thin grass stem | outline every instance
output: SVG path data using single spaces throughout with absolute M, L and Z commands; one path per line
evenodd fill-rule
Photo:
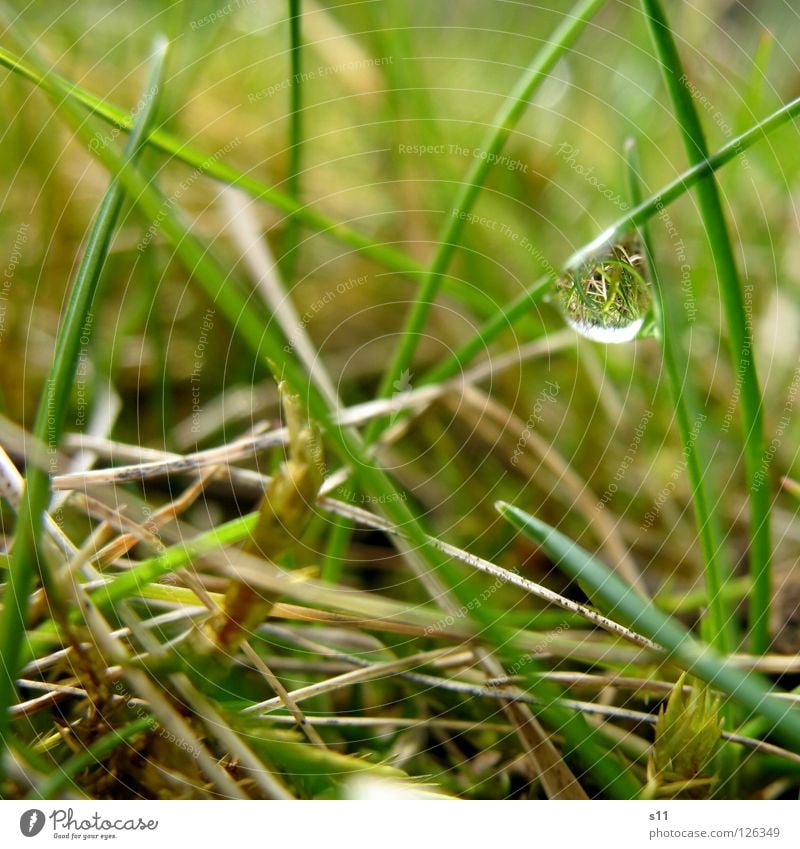
M 697 182 L 696 190 L 702 219 L 707 234 L 718 279 L 720 294 L 728 331 L 731 366 L 740 387 L 745 470 L 750 501 L 750 540 L 749 563 L 753 584 L 749 607 L 749 626 L 751 651 L 765 653 L 769 645 L 769 614 L 771 603 L 771 553 L 770 530 L 771 499 L 763 467 L 765 463 L 763 407 L 753 352 L 752 331 L 735 258 L 717 185 L 712 174 Z M 658 54 L 662 73 L 679 123 L 687 156 L 692 166 L 707 161 L 709 154 L 704 133 L 686 75 L 670 28 L 659 0 L 642 0 L 652 38 Z

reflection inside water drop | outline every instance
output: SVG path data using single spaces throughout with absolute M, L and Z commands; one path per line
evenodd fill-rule
M 556 280 L 555 289 L 556 300 L 567 323 L 581 335 L 591 340 L 606 343 L 621 343 L 633 340 L 642 328 L 652 301 L 650 289 L 646 276 L 646 264 L 642 246 L 638 237 L 630 235 L 606 246 L 591 257 L 568 270 Z

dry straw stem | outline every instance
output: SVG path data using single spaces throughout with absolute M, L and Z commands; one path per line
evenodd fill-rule
M 291 340 L 299 359 L 332 411 L 338 411 L 341 405 L 336 389 L 319 354 L 315 349 L 306 329 L 286 290 L 278 266 L 266 240 L 260 232 L 250 201 L 238 190 L 226 186 L 221 194 L 227 214 L 227 228 L 231 234 L 252 277 L 257 282 L 257 289 L 281 327 L 286 338 Z
M 54 476 L 52 484 L 55 490 L 72 489 L 80 490 L 95 484 L 134 481 L 194 471 L 208 467 L 226 465 L 249 459 L 259 453 L 288 444 L 288 430 L 281 427 L 266 432 L 246 435 L 224 445 L 185 454 L 174 453 L 78 434 L 65 435 L 64 447 L 69 450 L 90 449 L 101 456 L 130 462 L 131 464 Z M 405 410 L 422 410 L 434 401 L 450 393 L 457 393 L 466 387 L 497 375 L 523 362 L 544 357 L 574 345 L 574 335 L 567 330 L 542 340 L 536 340 L 516 350 L 489 360 L 464 373 L 461 377 L 435 385 L 419 387 L 392 399 L 368 401 L 342 409 L 333 418 L 334 423 L 343 427 L 355 426 Z M 21 452 L 26 437 L 19 429 L 0 419 L 0 437 Z M 234 480 L 253 483 L 264 480 L 252 471 L 231 467 L 227 470 Z

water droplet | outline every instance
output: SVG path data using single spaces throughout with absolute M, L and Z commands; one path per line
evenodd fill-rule
M 606 245 L 587 259 L 582 259 L 572 268 L 564 272 L 556 281 L 555 288 L 556 300 L 567 323 L 581 335 L 591 340 L 606 343 L 621 343 L 631 341 L 640 334 L 653 301 L 646 273 L 646 261 L 639 237 L 631 235 Z

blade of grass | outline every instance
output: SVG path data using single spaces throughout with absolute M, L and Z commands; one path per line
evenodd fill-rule
M 710 245 L 728 331 L 730 356 L 733 371 L 741 385 L 741 406 L 745 467 L 750 503 L 750 539 L 749 564 L 753 585 L 749 608 L 749 627 L 752 653 L 765 653 L 769 644 L 769 613 L 771 601 L 770 493 L 763 480 L 764 444 L 763 406 L 752 349 L 752 333 L 744 301 L 741 283 L 716 181 L 712 174 L 697 183 L 696 189 L 701 215 Z M 708 159 L 708 151 L 704 133 L 673 36 L 659 0 L 642 0 L 651 35 L 660 60 L 661 69 L 680 127 L 688 160 L 695 165 Z
M 644 222 L 639 228 L 653 289 L 653 306 L 656 324 L 656 334 L 661 347 L 663 360 L 675 408 L 675 419 L 681 442 L 692 495 L 692 501 L 705 564 L 704 572 L 708 605 L 707 630 L 709 640 L 723 656 L 732 650 L 733 620 L 726 598 L 721 592 L 724 580 L 730 576 L 731 571 L 726 556 L 718 517 L 707 490 L 705 472 L 700 457 L 711 455 L 699 445 L 702 437 L 696 426 L 706 419 L 700 416 L 690 377 L 692 370 L 681 340 L 680 317 L 684 310 L 674 308 L 672 293 L 661 283 L 648 226 Z M 629 191 L 634 204 L 641 203 L 642 191 L 639 165 L 635 141 L 631 139 L 626 144 L 626 154 Z
M 105 263 L 124 197 L 119 181 L 113 180 L 95 216 L 77 272 L 71 288 L 67 305 L 57 336 L 53 360 L 36 416 L 33 434 L 35 440 L 48 446 L 48 450 L 56 452 L 62 432 L 77 365 L 81 334 Z M 8 723 L 8 709 L 14 699 L 16 671 L 23 637 L 30 594 L 37 571 L 43 573 L 46 569 L 41 543 L 43 516 L 51 493 L 48 472 L 31 463 L 26 479 L 26 487 L 18 514 L 16 533 L 0 626 L 0 655 L 4 661 L 0 677 L 0 745 L 5 746 Z M 144 106 L 126 146 L 124 157 L 131 162 L 141 149 L 143 140 L 155 115 L 168 43 L 162 39 L 157 42 L 154 54 L 154 65 Z
M 734 702 L 769 721 L 771 730 L 794 752 L 800 739 L 800 710 L 793 704 L 776 698 L 765 679 L 759 675 L 737 669 L 711 647 L 697 640 L 680 624 L 666 615 L 624 583 L 618 576 L 574 542 L 547 524 L 512 505 L 500 501 L 495 504 L 501 515 L 541 546 L 556 565 L 591 591 L 593 599 L 606 613 L 648 637 L 668 651 L 676 665 L 722 691 Z
M 300 185 L 302 131 L 302 53 L 301 30 L 301 0 L 289 0 L 289 16 L 291 71 L 289 118 L 289 160 L 287 184 L 289 196 L 301 206 Z M 299 219 L 291 214 L 287 221 L 284 237 L 282 270 L 286 279 L 291 279 L 296 258 Z
M 692 502 L 704 557 L 704 575 L 706 588 L 707 612 L 702 621 L 703 632 L 707 641 L 723 656 L 728 655 L 736 642 L 735 618 L 722 590 L 732 573 L 726 553 L 715 504 L 710 499 L 700 456 L 713 456 L 701 446 L 702 432 L 697 429 L 697 423 L 706 420 L 700 417 L 691 376 L 693 372 L 683 346 L 680 319 L 684 311 L 675 305 L 671 291 L 663 285 L 659 275 L 648 224 L 644 222 L 639 229 L 654 292 L 653 304 L 658 338 L 675 408 L 675 415 L 691 490 Z M 723 794 L 736 796 L 736 783 L 738 772 L 738 751 L 727 745 L 720 754 L 718 773 L 724 778 L 715 786 L 714 795 L 719 798 Z M 642 189 L 639 164 L 635 140 L 629 138 L 625 149 L 629 190 L 634 205 L 642 201 Z M 727 705 L 721 710 L 725 723 L 732 726 L 736 721 L 734 705 Z
M 384 372 L 378 396 L 385 397 L 391 394 L 394 383 L 404 371 L 410 368 L 429 313 L 459 242 L 468 213 L 473 207 L 489 173 L 513 129 L 528 106 L 530 99 L 606 0 L 581 0 L 569 12 L 517 83 L 502 106 L 481 146 L 483 156 L 475 160 L 460 189 L 438 240 L 438 247 L 430 267 L 425 274 L 403 330 L 401 339 L 389 366 Z M 378 420 L 369 427 L 366 433 L 368 443 L 372 442 L 386 424 Z

